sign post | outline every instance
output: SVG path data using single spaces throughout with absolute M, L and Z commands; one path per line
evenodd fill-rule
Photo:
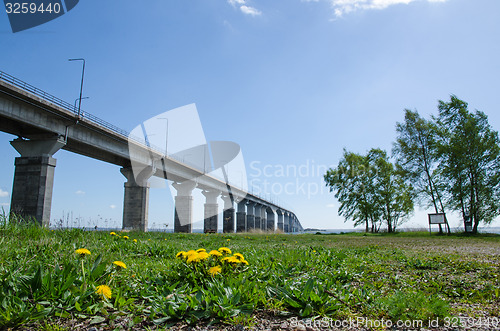
M 446 214 L 444 213 L 436 213 L 432 214 L 428 214 L 429 226 L 429 230 L 431 235 L 431 225 L 437 224 L 438 225 L 445 224 L 448 230 L 448 233 L 450 233 L 450 228 L 446 218 Z

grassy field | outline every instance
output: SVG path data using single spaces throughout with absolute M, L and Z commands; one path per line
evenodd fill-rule
M 388 235 L 343 234 L 339 235 L 229 234 L 190 234 L 86 232 L 81 230 L 46 230 L 31 226 L 12 226 L 4 223 L 0 229 L 0 329 L 64 330 L 97 328 L 102 330 L 123 329 L 180 329 L 185 326 L 202 325 L 206 328 L 241 330 L 242 326 L 258 329 L 286 329 L 300 323 L 316 323 L 317 328 L 341 327 L 343 322 L 356 321 L 354 328 L 375 329 L 404 325 L 399 323 L 423 323 L 424 327 L 452 328 L 458 326 L 500 327 L 500 235 L 467 236 L 463 235 L 439 236 L 426 233 L 404 233 Z M 90 254 L 84 252 L 75 250 L 86 248 Z

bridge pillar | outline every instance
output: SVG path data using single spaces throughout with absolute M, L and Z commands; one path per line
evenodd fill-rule
M 289 232 L 290 216 L 289 212 L 285 212 L 284 215 L 284 232 L 287 233 Z
M 218 209 L 217 198 L 222 191 L 216 190 L 209 189 L 211 190 L 205 190 L 201 193 L 206 197 L 206 202 L 204 205 L 204 233 L 217 233 L 218 227 Z
M 267 227 L 267 211 L 266 213 L 267 206 L 263 205 L 261 211 L 261 225 L 260 229 L 263 231 L 265 231 Z
M 131 167 L 130 167 L 120 169 L 120 172 L 127 178 L 127 182 L 124 185 L 124 194 L 123 217 L 122 228 L 125 230 L 136 230 L 146 232 L 148 227 L 149 192 L 150 185 L 149 185 L 148 181 L 155 171 L 154 167 L 148 167 L 136 179 Z
M 284 231 L 283 224 L 283 211 L 279 209 L 276 211 L 277 215 L 277 231 L 281 231 L 282 232 Z
M 52 157 L 56 152 L 66 144 L 63 140 L 58 138 L 42 140 L 26 140 L 19 138 L 11 141 L 11 145 L 19 152 L 21 156 L 15 159 L 15 170 L 11 200 L 11 213 L 22 217 L 35 219 L 41 226 L 48 227 L 50 223 L 51 206 L 56 159 Z
M 223 233 L 234 233 L 235 231 L 235 211 L 233 203 L 233 201 L 229 195 L 223 195 L 222 198 L 224 202 L 223 221 Z
M 246 231 L 249 232 L 255 228 L 255 217 L 254 212 L 255 202 L 249 201 L 248 200 L 247 207 L 247 218 Z
M 255 209 L 255 214 L 254 221 L 255 219 L 254 228 L 255 229 L 261 230 L 261 211 L 263 206 L 259 204 L 255 204 L 254 211 Z
M 181 183 L 174 183 L 173 186 L 177 191 L 177 195 L 175 198 L 174 225 L 174 232 L 179 233 L 179 232 L 188 233 L 192 233 L 193 214 L 192 216 L 193 203 L 192 190 L 196 187 L 196 183 L 192 181 L 185 181 Z
M 266 210 L 267 214 L 267 225 L 266 230 L 269 231 L 274 232 L 275 230 L 275 216 L 273 211 L 270 207 Z
M 290 232 L 294 233 L 298 231 L 295 230 L 297 230 L 296 225 L 296 216 L 293 214 L 292 213 L 290 220 Z
M 243 199 L 242 201 L 238 202 L 238 207 L 236 225 L 236 232 L 245 232 L 246 230 L 246 221 L 247 217 L 246 210 L 246 206 L 247 200 Z

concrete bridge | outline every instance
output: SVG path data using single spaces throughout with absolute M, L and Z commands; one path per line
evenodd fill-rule
M 224 203 L 223 222 L 223 232 L 228 233 L 249 231 L 256 229 L 271 231 L 298 232 L 304 230 L 293 212 L 258 196 L 247 192 L 175 159 L 140 141 L 131 140 L 127 132 L 88 113 L 81 117 L 74 106 L 16 78 L 0 71 L 0 130 L 18 137 L 10 143 L 21 155 L 15 159 L 15 171 L 11 202 L 11 213 L 35 219 L 43 226 L 48 226 L 50 221 L 51 203 L 56 161 L 54 154 L 61 149 L 83 155 L 119 166 L 126 180 L 124 187 L 123 229 L 147 231 L 148 223 L 149 187 L 148 179 L 155 176 L 173 181 L 173 187 L 178 191 L 175 199 L 174 232 L 191 232 L 193 220 L 193 189 L 201 189 L 205 198 L 205 209 L 204 232 L 217 232 L 219 207 L 216 201 L 220 195 Z M 134 176 L 129 150 L 130 143 L 137 152 L 134 156 L 134 162 L 143 164 L 148 171 L 142 172 L 143 176 Z

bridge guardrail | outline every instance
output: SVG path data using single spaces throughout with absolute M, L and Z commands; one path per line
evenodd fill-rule
M 78 115 L 78 108 L 71 104 L 40 89 L 0 70 L 0 79 L 15 86 L 33 94 L 43 99 Z M 143 139 L 130 135 L 130 133 L 88 112 L 81 110 L 82 117 L 92 122 L 108 129 L 126 138 L 132 138 L 133 140 L 146 146 Z M 159 150 L 156 146 L 148 146 L 155 150 Z
M 17 78 L 2 71 L 0 71 L 0 79 L 22 89 L 38 96 L 59 106 L 76 113 L 74 109 L 74 106 L 65 101 L 58 98 L 40 89 Z

